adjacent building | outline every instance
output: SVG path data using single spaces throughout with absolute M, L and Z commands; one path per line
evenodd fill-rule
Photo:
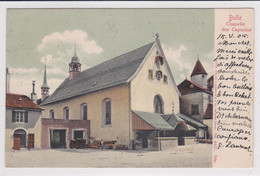
M 17 150 L 28 148 L 41 148 L 41 113 L 43 109 L 37 105 L 28 97 L 24 95 L 10 93 L 6 93 L 6 121 L 5 140 L 6 149 L 10 149 Z
M 208 128 L 208 130 L 200 129 L 198 130 L 197 135 L 198 138 L 212 138 L 212 127 L 213 105 L 213 91 L 212 93 L 213 87 L 213 76 L 212 76 L 208 79 L 207 80 L 207 75 L 208 75 L 206 71 L 202 65 L 199 59 L 198 59 L 191 74 L 191 80 L 186 79 L 181 83 L 177 86 L 182 96 L 180 100 L 180 109 L 181 113 L 191 117 L 196 121 L 204 123 Z

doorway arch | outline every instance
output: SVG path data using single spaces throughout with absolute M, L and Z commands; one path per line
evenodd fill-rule
M 20 148 L 26 148 L 26 140 L 27 132 L 23 129 L 18 129 L 14 131 L 13 136 L 13 149 L 16 150 L 20 150 Z
M 185 141 L 184 137 L 186 136 L 186 124 L 182 123 L 178 123 L 175 129 L 176 137 L 178 137 L 178 146 L 185 145 Z

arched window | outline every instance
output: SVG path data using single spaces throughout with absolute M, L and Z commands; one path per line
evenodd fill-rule
M 103 103 L 103 124 L 106 125 L 111 125 L 111 99 L 107 99 L 109 98 L 105 99 L 104 98 L 102 105 Z
M 67 120 L 69 119 L 69 108 L 67 107 L 66 106 L 63 110 L 63 118 Z
M 86 120 L 88 119 L 88 112 L 87 105 L 88 104 L 84 103 L 80 105 L 80 113 L 81 119 Z
M 156 113 L 163 114 L 164 112 L 164 108 L 163 101 L 160 95 L 156 95 L 154 98 L 154 112 Z
M 49 115 L 50 119 L 54 119 L 54 110 L 50 110 Z

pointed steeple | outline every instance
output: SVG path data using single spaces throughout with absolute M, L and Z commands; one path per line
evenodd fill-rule
M 46 68 L 46 58 L 45 58 L 44 73 L 43 85 L 41 87 L 41 91 L 42 99 L 41 97 L 42 101 L 47 97 L 49 96 L 49 89 L 50 89 L 47 83 Z
M 207 76 L 207 73 L 201 63 L 199 59 L 200 58 L 198 58 L 194 68 L 191 75 L 192 76 L 200 74 L 206 74 Z
M 207 87 L 207 73 L 203 66 L 202 65 L 199 59 L 199 55 L 198 58 L 194 68 L 191 75 L 191 81 L 201 86 L 206 89 Z
M 46 57 L 45 59 L 44 72 L 43 86 L 42 84 L 41 88 L 49 88 L 48 84 L 47 86 L 47 82 L 46 69 Z

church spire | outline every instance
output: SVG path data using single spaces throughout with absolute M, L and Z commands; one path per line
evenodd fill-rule
M 47 84 L 47 80 L 46 71 L 46 57 L 45 59 L 44 72 L 44 78 L 42 87 L 47 88 L 49 88 Z
M 45 58 L 44 73 L 43 86 L 42 84 L 41 89 L 42 101 L 47 97 L 49 96 L 49 89 L 50 89 L 48 85 L 47 84 L 46 68 L 46 58 Z
M 76 54 L 76 43 L 74 43 L 74 56 L 78 56 Z

